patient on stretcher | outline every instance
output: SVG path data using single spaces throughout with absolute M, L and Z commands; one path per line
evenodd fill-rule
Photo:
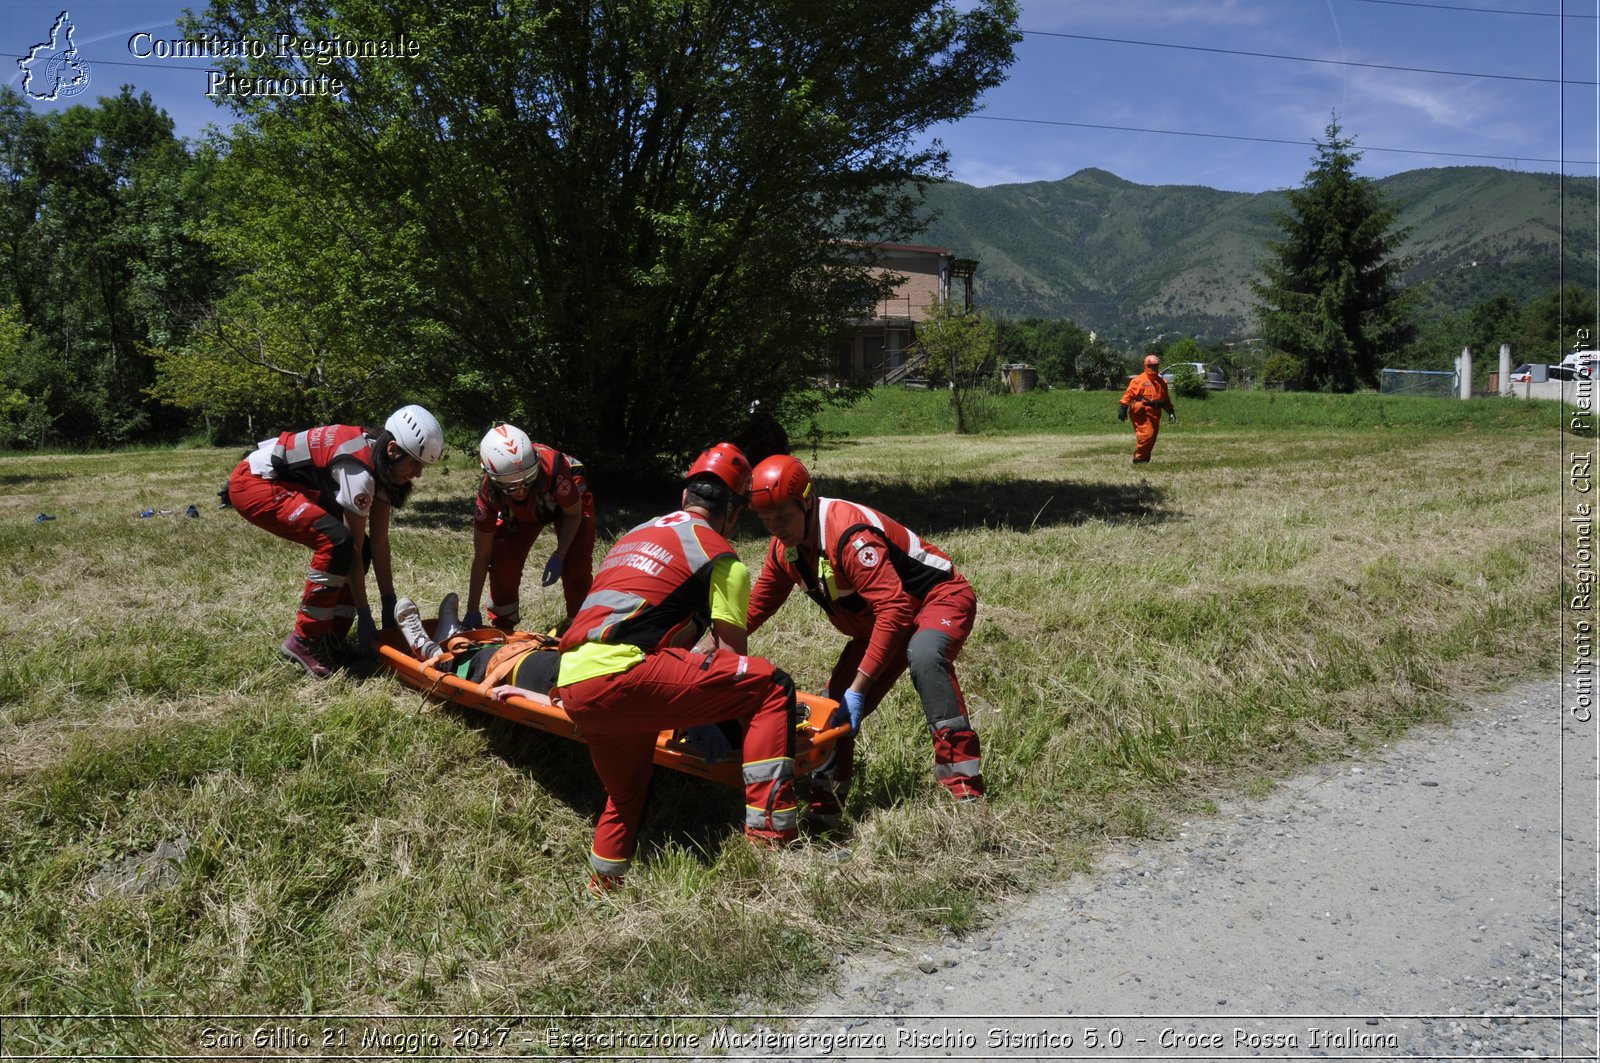
M 488 693 L 499 701 L 514 694 L 548 696 L 558 672 L 560 659 L 555 640 L 541 635 L 528 636 L 525 640 L 508 644 L 502 635 L 493 641 L 477 642 L 467 637 L 457 617 L 458 595 L 451 592 L 441 603 L 433 636 L 427 633 L 416 605 L 410 598 L 400 598 L 395 605 L 395 619 L 414 656 L 436 668 L 474 683 L 483 684 L 495 654 L 505 648 L 507 654 L 497 669 L 496 684 Z
M 408 598 L 398 598 L 393 615 L 414 656 L 433 667 L 480 686 L 489 684 L 487 694 L 498 702 L 512 696 L 550 698 L 559 669 L 560 656 L 556 639 L 537 633 L 513 632 L 510 636 L 492 632 L 492 641 L 474 641 L 457 619 L 458 595 L 452 592 L 442 600 L 432 637 L 427 632 L 415 602 Z M 700 725 L 675 732 L 672 742 L 711 765 L 734 757 L 742 744 L 743 725 L 736 720 L 717 724 Z

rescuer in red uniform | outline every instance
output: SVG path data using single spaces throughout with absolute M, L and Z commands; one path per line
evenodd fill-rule
M 796 585 L 822 608 L 834 627 L 849 638 L 835 665 L 827 690 L 849 716 L 853 733 L 837 741 L 833 758 L 812 774 L 808 820 L 824 829 L 839 826 L 853 768 L 854 734 L 908 667 L 932 736 L 936 779 L 958 801 L 975 800 L 983 795 L 979 740 L 970 723 L 953 664 L 972 628 L 976 607 L 975 593 L 948 556 L 887 516 L 860 504 L 815 496 L 808 469 L 792 455 L 776 455 L 761 462 L 752 474 L 751 505 L 773 537 L 752 594 L 747 628 L 752 634 L 777 611 Z
M 364 650 L 377 632 L 366 595 L 366 557 L 368 552 L 378 584 L 385 628 L 393 623 L 394 596 L 389 535 L 391 508 L 403 506 L 423 468 L 440 460 L 444 438 L 438 421 L 423 407 L 412 404 L 393 412 L 381 432 L 349 425 L 322 426 L 265 440 L 236 467 L 228 483 L 227 500 L 249 523 L 314 550 L 296 621 L 280 652 L 316 678 L 326 678 L 340 661 L 342 645 L 353 621 L 357 623 L 359 644 Z
M 689 469 L 681 509 L 636 527 L 619 538 L 599 566 L 592 589 L 562 639 L 558 691 L 564 707 L 585 740 L 608 798 L 595 832 L 590 858 L 596 888 L 617 884 L 631 861 L 644 812 L 657 733 L 665 729 L 688 729 L 731 720 L 742 721 L 746 836 L 761 845 L 784 845 L 798 835 L 793 778 L 795 696 L 792 680 L 765 659 L 746 655 L 746 621 L 751 577 L 728 541 L 746 505 L 750 466 L 738 448 L 723 442 L 701 454 Z
M 547 587 L 562 581 L 567 621 L 577 613 L 592 584 L 595 525 L 594 502 L 580 461 L 550 447 L 535 443 L 518 427 L 499 424 L 485 435 L 478 448 L 484 475 L 475 499 L 474 544 L 464 622 L 468 628 L 482 627 L 481 596 L 487 576 L 490 600 L 484 606 L 491 624 L 508 632 L 521 622 L 519 591 L 527 556 L 544 526 L 553 525 L 557 541 L 544 567 L 540 585 Z

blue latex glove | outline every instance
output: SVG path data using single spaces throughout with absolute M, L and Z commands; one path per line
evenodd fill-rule
M 374 622 L 370 606 L 365 606 L 358 609 L 357 628 L 357 634 L 358 644 L 361 650 L 366 651 L 377 636 L 377 629 Z
M 862 693 L 846 689 L 839 707 L 830 719 L 829 726 L 836 726 L 848 719 L 853 734 L 858 732 L 865 715 L 865 699 Z
M 697 755 L 708 765 L 715 764 L 730 758 L 732 754 L 732 747 L 726 735 L 719 726 L 712 724 L 691 727 L 682 733 L 684 744 L 689 751 Z
M 397 599 L 395 595 L 386 595 L 381 597 L 381 620 L 382 628 L 386 630 L 395 626 L 394 611 Z
M 464 628 L 471 630 L 482 628 L 484 625 L 483 617 L 479 610 L 473 610 L 465 615 L 462 621 Z
M 560 578 L 564 565 L 564 558 L 558 554 L 553 554 L 549 559 L 544 569 L 541 584 L 544 588 L 551 586 Z

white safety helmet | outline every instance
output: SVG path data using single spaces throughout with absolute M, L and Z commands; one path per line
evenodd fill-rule
M 411 404 L 394 411 L 385 423 L 385 428 L 405 452 L 426 465 L 434 464 L 441 458 L 444 442 L 442 429 L 437 419 L 421 405 Z
M 535 475 L 539 469 L 538 457 L 531 439 L 524 431 L 510 424 L 501 424 L 491 429 L 483 438 L 479 446 L 480 462 L 483 470 L 492 480 L 504 486 L 515 486 Z

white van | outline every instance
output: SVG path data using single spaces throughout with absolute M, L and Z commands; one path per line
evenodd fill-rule
M 1573 370 L 1579 375 L 1592 379 L 1597 376 L 1596 369 L 1600 364 L 1600 350 L 1588 349 L 1571 352 L 1567 355 L 1560 364 Z

